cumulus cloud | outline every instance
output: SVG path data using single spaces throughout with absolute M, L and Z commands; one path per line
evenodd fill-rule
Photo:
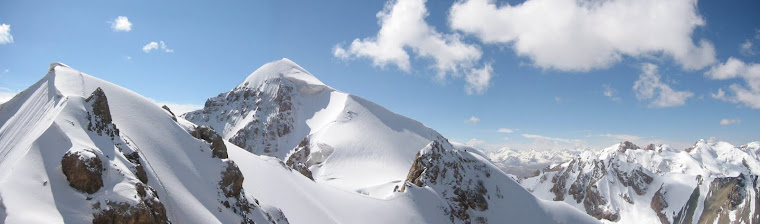
M 741 122 L 741 120 L 739 119 L 729 119 L 723 118 L 725 119 L 721 119 L 720 124 L 720 125 L 727 126 L 725 125 L 740 124 Z
M 505 128 L 499 128 L 497 131 L 497 132 L 502 133 L 512 133 L 516 130 Z
M 0 24 L 0 45 L 12 43 L 14 42 L 13 37 L 10 33 L 10 25 L 6 24 Z
M 375 36 L 362 39 L 354 39 L 348 47 L 338 43 L 333 49 L 333 56 L 345 60 L 356 58 L 369 58 L 375 66 L 383 68 L 389 65 L 393 65 L 406 72 L 411 72 L 410 52 L 421 58 L 430 59 L 434 62 L 432 66 L 437 72 L 437 78 L 443 80 L 449 75 L 458 77 L 465 73 L 466 85 L 465 89 L 468 94 L 482 94 L 488 87 L 492 71 L 491 65 L 487 65 L 480 69 L 474 68 L 481 58 L 482 52 L 478 46 L 464 42 L 459 34 L 453 33 L 449 34 L 438 32 L 424 20 L 428 13 L 425 4 L 426 0 L 399 0 L 388 2 L 382 11 L 377 14 L 380 29 Z
M 738 59 L 731 57 L 726 62 L 714 66 L 704 74 L 709 78 L 717 80 L 743 79 L 744 85 L 736 83 L 732 84 L 728 87 L 729 93 L 720 88 L 717 93 L 712 94 L 712 97 L 718 99 L 729 102 L 741 104 L 754 109 L 760 109 L 760 64 L 754 63 L 748 64 Z
M 478 147 L 482 146 L 487 143 L 486 142 L 482 140 L 474 138 L 468 140 L 466 144 L 467 145 L 471 147 Z
M 478 117 L 472 116 L 470 118 L 464 121 L 466 123 L 472 124 L 476 124 L 481 120 Z
M 617 94 L 617 91 L 607 84 L 602 85 L 602 86 L 604 90 L 603 93 L 603 95 L 607 97 L 611 100 L 615 102 L 621 102 L 621 98 L 615 94 Z
M 127 32 L 131 31 L 132 27 L 132 23 L 129 21 L 127 17 L 123 16 L 118 16 L 117 18 L 112 21 L 111 22 L 112 26 L 111 27 L 113 31 L 120 32 Z
M 155 41 L 147 44 L 142 48 L 143 52 L 148 53 L 158 50 L 163 51 L 167 53 L 171 53 L 175 51 L 174 50 L 167 47 L 167 46 L 164 41 L 155 42 Z
M 182 104 L 164 101 L 158 101 L 151 98 L 147 98 L 150 100 L 155 104 L 159 106 L 161 106 L 165 105 L 170 108 L 170 109 L 174 114 L 178 116 L 185 113 L 201 109 L 203 108 L 203 105 L 191 104 Z
M 680 91 L 674 90 L 668 85 L 662 82 L 656 65 L 648 63 L 641 64 L 642 73 L 634 84 L 633 88 L 636 98 L 641 101 L 646 100 L 653 100 L 649 105 L 652 107 L 671 107 L 684 105 L 687 99 L 693 97 L 694 93 L 687 91 Z
M 686 69 L 700 69 L 715 62 L 715 50 L 712 44 L 704 39 L 694 43 L 691 36 L 695 28 L 706 24 L 698 12 L 697 0 L 674 0 L 670 1 L 652 0 L 588 0 L 584 1 L 570 0 L 528 0 L 517 5 L 500 4 L 492 0 L 466 0 L 455 3 L 451 8 L 449 20 L 451 28 L 476 36 L 485 43 L 500 44 L 512 47 L 518 55 L 529 57 L 536 66 L 566 71 L 585 71 L 608 67 L 622 60 L 623 56 L 640 57 L 663 54 L 671 57 Z
M 466 73 L 465 79 L 466 83 L 465 88 L 466 93 L 470 95 L 476 94 L 481 95 L 487 90 L 490 85 L 490 81 L 492 76 L 493 70 L 491 64 L 486 64 L 483 68 L 479 69 L 473 68 L 467 75 Z

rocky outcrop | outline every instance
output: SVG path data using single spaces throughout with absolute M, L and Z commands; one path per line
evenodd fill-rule
M 174 119 L 175 123 L 177 120 L 176 116 L 170 109 L 167 105 L 163 105 L 162 108 L 163 109 L 167 111 L 170 115 L 173 121 Z
M 749 217 L 750 209 L 751 206 L 747 205 L 744 206 L 747 211 L 739 211 L 739 205 L 743 203 L 747 194 L 746 187 L 748 181 L 744 175 L 740 175 L 736 177 L 715 178 L 709 186 L 709 191 L 704 201 L 704 209 L 698 223 L 727 223 L 731 222 L 730 217 L 730 213 L 737 212 L 737 220 L 746 223 L 753 223 L 751 219 L 757 219 L 757 217 Z
M 309 169 L 308 159 L 311 153 L 309 143 L 308 137 L 302 140 L 289 156 L 287 156 L 286 163 L 287 166 L 297 171 L 308 178 L 314 180 L 312 173 Z
M 619 218 L 619 212 L 610 208 L 607 205 L 608 201 L 602 196 L 598 190 L 596 185 L 588 185 L 585 196 L 585 200 L 583 200 L 583 204 L 586 211 L 589 215 L 598 219 L 604 219 L 612 221 L 617 221 Z
M 134 170 L 133 170 L 137 178 L 143 183 L 148 183 L 147 174 L 144 169 L 140 160 L 140 157 L 138 152 L 131 152 L 133 153 L 125 154 L 125 158 L 133 164 L 135 165 Z
M 226 165 L 226 169 L 221 173 L 222 177 L 221 181 L 219 182 L 219 186 L 222 191 L 226 197 L 233 197 L 238 198 L 241 196 L 240 193 L 242 189 L 244 178 L 243 174 L 239 169 L 237 165 L 232 161 L 227 161 Z
M 227 136 L 231 136 L 227 140 L 231 143 L 255 154 L 273 156 L 280 158 L 284 157 L 288 151 L 295 147 L 297 143 L 285 143 L 277 140 L 291 134 L 294 130 L 294 113 L 297 109 L 294 100 L 296 93 L 292 82 L 283 78 L 273 78 L 265 81 L 261 86 L 256 87 L 240 86 L 228 92 L 207 100 L 203 110 L 190 112 L 182 115 L 187 120 L 200 124 L 226 123 L 231 126 L 244 125 L 235 133 L 228 133 Z M 252 117 L 247 124 L 236 124 L 241 121 L 233 118 Z
M 612 170 L 615 175 L 622 185 L 626 187 L 632 187 L 635 193 L 639 195 L 644 195 L 647 190 L 649 185 L 654 180 L 652 176 L 648 175 L 639 165 L 639 167 L 628 172 L 621 170 L 618 166 L 613 166 Z
M 639 149 L 641 148 L 631 142 L 627 141 L 625 141 L 621 143 L 620 144 L 617 151 L 623 153 L 627 150 L 630 149 L 634 150 Z
M 651 200 L 650 206 L 655 213 L 659 219 L 661 223 L 665 224 L 669 224 L 670 223 L 667 216 L 666 215 L 663 211 L 664 209 L 668 207 L 668 203 L 664 195 L 663 189 L 661 186 L 655 193 L 652 199 Z
M 165 207 L 158 199 L 156 191 L 153 188 L 138 182 L 135 186 L 139 197 L 139 202 L 133 205 L 126 202 L 119 202 L 107 201 L 103 206 L 99 201 L 92 206 L 97 211 L 94 215 L 93 223 L 100 223 L 104 224 L 117 223 L 149 224 L 158 223 L 169 223 Z
M 87 114 L 87 119 L 89 120 L 88 127 L 87 127 L 89 131 L 93 131 L 99 135 L 105 135 L 110 137 L 113 139 L 114 137 L 119 135 L 119 129 L 112 123 L 112 119 L 108 102 L 107 98 L 103 90 L 99 87 L 85 100 L 89 106 Z
M 491 174 L 482 162 L 463 156 L 453 149 L 446 139 L 433 141 L 424 149 L 417 154 L 406 179 L 406 184 L 400 188 L 402 192 L 412 186 L 422 187 L 429 186 L 440 192 L 451 192 L 448 194 L 444 193 L 443 196 L 449 206 L 445 211 L 450 217 L 452 222 L 458 220 L 468 223 L 472 222 L 479 223 L 487 222 L 486 218 L 479 213 L 488 210 L 490 197 L 488 189 L 484 184 L 483 179 L 490 178 Z M 498 191 L 496 197 L 503 197 Z
M 211 127 L 207 126 L 197 126 L 189 132 L 195 138 L 203 140 L 211 144 L 212 156 L 218 158 L 224 159 L 228 158 L 227 149 L 222 137 L 215 131 Z
M 693 223 L 694 217 L 695 212 L 698 205 L 700 194 L 700 187 L 702 184 L 702 177 L 698 175 L 698 184 L 690 196 L 687 202 L 673 219 L 673 223 Z
M 85 149 L 83 150 L 70 150 L 64 155 L 61 161 L 61 168 L 70 186 L 82 192 L 93 194 L 103 187 L 103 163 L 93 151 Z

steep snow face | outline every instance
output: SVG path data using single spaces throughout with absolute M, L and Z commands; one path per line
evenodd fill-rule
M 504 147 L 498 151 L 487 153 L 488 159 L 505 172 L 514 175 L 519 178 L 523 178 L 538 174 L 538 170 L 553 164 L 563 163 L 569 161 L 582 153 L 591 149 L 572 149 L 545 151 L 527 150 L 513 150 L 507 147 Z
M 382 107 L 356 96 L 337 91 L 325 85 L 304 69 L 287 59 L 264 64 L 239 85 L 230 91 L 209 99 L 202 110 L 188 113 L 182 116 L 195 124 L 212 126 L 228 141 L 254 154 L 270 156 L 286 161 L 288 165 L 318 182 L 380 198 L 387 197 L 395 184 L 403 180 L 416 152 L 431 141 L 440 137 L 438 133 L 418 122 L 389 111 Z
M 274 217 L 264 210 L 241 188 L 238 195 L 226 196 L 224 181 L 233 162 L 213 156 L 209 143 L 194 138 L 165 111 L 147 99 L 123 88 L 90 76 L 59 63 L 54 63 L 45 77 L 0 108 L 0 171 L 0 219 L 7 223 L 58 223 L 121 222 L 125 220 L 139 220 L 152 223 L 187 223 L 198 222 L 207 223 L 272 222 Z
M 701 139 L 692 147 L 683 151 L 674 149 L 666 145 L 639 147 L 629 142 L 624 142 L 605 149 L 597 153 L 585 152 L 571 161 L 549 167 L 540 171 L 539 175 L 519 181 L 521 185 L 540 198 L 565 202 L 591 215 L 607 222 L 630 223 L 756 223 L 760 221 L 760 212 L 757 176 L 760 171 L 758 156 L 760 149 L 760 142 L 753 142 L 736 148 L 725 142 L 709 143 Z

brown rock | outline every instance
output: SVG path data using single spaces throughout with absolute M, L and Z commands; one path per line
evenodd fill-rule
M 242 173 L 237 166 L 233 161 L 227 161 L 227 165 L 226 169 L 222 173 L 222 179 L 219 183 L 220 188 L 223 192 L 225 196 L 229 198 L 232 197 L 239 198 L 242 189 L 244 178 Z
M 80 191 L 91 194 L 97 192 L 103 185 L 102 175 L 103 169 L 102 161 L 90 150 L 84 150 L 80 151 L 68 151 L 63 157 L 61 162 L 62 166 L 62 170 L 70 185 L 74 188 Z M 89 156 L 84 154 L 90 154 Z
M 203 125 L 204 126 L 198 126 L 193 129 L 190 133 L 193 137 L 203 140 L 211 144 L 212 156 L 219 158 L 224 159 L 228 158 L 227 149 L 221 136 L 216 132 L 211 127 Z

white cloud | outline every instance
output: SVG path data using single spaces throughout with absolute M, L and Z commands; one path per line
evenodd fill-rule
M 641 139 L 641 137 L 633 135 L 617 134 L 603 134 L 598 136 L 603 137 L 605 137 L 615 139 L 621 141 L 636 141 L 640 139 Z
M 616 96 L 617 92 L 617 91 L 607 84 L 602 85 L 602 86 L 604 90 L 603 93 L 603 95 L 611 99 L 612 101 L 617 102 L 621 102 L 621 98 L 618 96 Z
M 163 106 L 164 105 L 168 106 L 173 113 L 178 116 L 185 113 L 201 109 L 203 108 L 203 105 L 191 104 L 181 104 L 163 101 L 157 101 L 151 98 L 147 98 L 150 100 L 155 104 L 159 106 Z
M 740 78 L 744 80 L 745 85 L 736 84 L 736 83 L 730 85 L 728 89 L 733 93 L 728 95 L 723 89 L 719 89 L 717 93 L 712 94 L 713 98 L 735 103 L 740 103 L 754 109 L 760 109 L 760 64 L 754 63 L 748 64 L 738 59 L 731 57 L 724 63 L 716 65 L 706 72 L 705 75 L 709 78 L 719 80 L 724 80 Z
M 467 145 L 471 147 L 479 147 L 485 144 L 486 142 L 482 140 L 474 138 L 468 140 L 466 144 Z
M 512 133 L 516 130 L 505 128 L 499 128 L 497 131 L 497 132 L 502 133 Z
M 167 46 L 164 41 L 154 42 L 156 41 L 152 42 L 151 42 L 145 45 L 142 49 L 145 53 L 149 53 L 156 50 L 160 50 L 166 52 L 166 53 L 170 53 L 174 52 L 174 50 L 167 47 Z
M 456 2 L 451 8 L 449 22 L 452 29 L 459 30 L 477 37 L 485 43 L 500 44 L 512 47 L 518 55 L 529 57 L 536 66 L 567 71 L 585 71 L 609 67 L 622 60 L 623 56 L 644 57 L 661 54 L 672 57 L 686 69 L 700 69 L 715 62 L 715 50 L 712 44 L 704 39 L 695 44 L 691 36 L 695 28 L 706 24 L 698 12 L 697 0 L 606 0 L 602 1 L 554 0 L 527 0 L 517 5 L 501 4 L 491 0 L 466 0 Z
M 687 99 L 693 97 L 694 93 L 687 91 L 678 91 L 674 90 L 668 85 L 660 80 L 660 76 L 658 73 L 658 68 L 655 64 L 645 63 L 641 65 L 642 73 L 634 84 L 633 89 L 638 100 L 653 100 L 649 105 L 652 107 L 671 107 L 684 105 Z
M 468 95 L 478 94 L 479 95 L 485 93 L 489 86 L 493 71 L 491 64 L 486 64 L 483 68 L 479 69 L 473 68 L 465 77 L 466 84 L 465 86 L 465 90 Z
M 10 33 L 10 25 L 6 24 L 0 24 L 0 45 L 12 43 L 14 42 L 13 36 Z
M 476 124 L 481 120 L 478 117 L 472 116 L 470 118 L 464 121 L 466 123 L 472 124 Z
M 544 140 L 560 142 L 569 143 L 577 142 L 578 143 L 582 142 L 582 140 L 578 139 L 573 139 L 557 138 L 544 136 L 540 135 L 532 134 L 522 134 L 521 136 L 524 138 L 540 140 Z
M 739 119 L 729 119 L 723 118 L 725 119 L 721 119 L 720 124 L 720 125 L 727 126 L 725 125 L 740 124 L 741 122 L 741 120 Z
M 111 27 L 113 31 L 120 32 L 127 32 L 131 31 L 132 27 L 132 23 L 129 21 L 127 17 L 123 16 L 118 16 L 117 18 L 112 21 L 111 22 L 112 26 Z
M 753 49 L 753 43 L 748 39 L 740 45 L 740 53 L 745 55 L 750 56 L 755 55 L 755 53 Z
M 8 88 L 0 87 L 0 104 L 3 104 L 11 99 L 20 92 L 18 91 L 12 90 Z
M 480 94 L 487 89 L 492 71 L 488 64 L 482 69 L 474 69 L 475 64 L 481 59 L 482 51 L 478 46 L 465 43 L 460 35 L 455 33 L 448 34 L 438 32 L 424 20 L 428 13 L 425 4 L 426 0 L 398 0 L 387 2 L 383 10 L 376 14 L 380 28 L 375 36 L 362 39 L 354 39 L 349 46 L 337 45 L 333 48 L 333 56 L 345 60 L 356 58 L 367 58 L 372 60 L 374 66 L 383 68 L 388 65 L 394 65 L 405 72 L 411 72 L 410 52 L 420 58 L 431 59 L 435 62 L 432 66 L 437 72 L 437 79 L 444 80 L 448 75 L 460 77 L 462 73 L 467 73 L 466 79 L 467 83 L 466 90 L 468 94 Z

